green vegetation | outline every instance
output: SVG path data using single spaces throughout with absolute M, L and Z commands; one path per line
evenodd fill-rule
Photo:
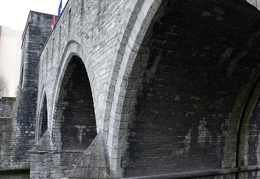
M 226 140 L 227 142 L 226 147 L 226 151 L 228 154 L 224 160 L 225 160 L 225 167 L 230 167 L 234 164 L 231 163 L 236 161 L 238 167 L 242 165 L 241 159 L 242 161 L 242 156 L 244 152 L 240 151 L 242 149 L 240 148 L 236 148 L 238 147 L 238 143 L 239 141 L 239 146 L 245 146 L 246 132 L 250 117 L 254 108 L 260 92 L 256 92 L 259 91 L 260 85 L 259 86 L 258 82 L 260 75 L 260 67 L 256 67 L 258 68 L 255 68 L 247 84 L 244 85 L 238 97 L 237 98 L 236 102 L 230 115 L 229 122 L 228 120 L 229 127 Z M 237 157 L 236 159 L 234 158 Z
M 13 118 L 11 117 L 0 117 L 0 120 L 11 120 Z

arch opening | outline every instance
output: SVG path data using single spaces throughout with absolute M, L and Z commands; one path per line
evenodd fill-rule
M 59 96 L 57 106 L 57 114 L 60 114 L 60 124 L 61 146 L 61 151 L 72 150 L 86 150 L 97 134 L 96 129 L 96 124 L 95 117 L 94 108 L 91 90 L 90 84 L 86 70 L 83 62 L 78 56 L 73 56 L 66 69 L 62 82 Z
M 40 118 L 40 131 L 39 138 L 41 138 L 46 131 L 48 127 L 48 119 L 47 104 L 47 100 L 46 95 L 44 95 L 43 104 L 42 109 L 41 107 Z

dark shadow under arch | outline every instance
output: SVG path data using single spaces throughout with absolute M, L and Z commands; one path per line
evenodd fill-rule
M 248 50 L 247 41 L 255 31 L 245 28 L 243 32 L 247 39 L 237 39 L 241 44 L 245 44 L 245 49 L 241 49 L 233 43 L 232 36 L 227 36 L 226 31 L 220 31 L 225 28 L 237 33 L 236 28 L 242 25 L 236 21 L 231 27 L 230 23 L 235 16 L 239 16 L 246 21 L 251 14 L 244 14 L 232 8 L 231 15 L 223 16 L 221 21 L 216 20 L 213 16 L 207 19 L 200 15 L 206 11 L 205 2 L 177 1 L 168 1 L 165 11 L 157 12 L 158 21 L 148 29 L 132 68 L 130 76 L 127 80 L 127 87 L 123 105 L 120 129 L 128 132 L 128 136 L 124 146 L 128 146 L 121 160 L 123 170 L 126 177 L 157 175 L 169 174 L 176 177 L 180 173 L 185 175 L 189 171 L 189 176 L 195 176 L 196 172 L 206 176 L 208 171 L 215 175 L 224 168 L 230 168 L 228 175 L 234 175 L 236 154 L 237 121 L 232 121 L 230 116 L 243 86 L 247 82 L 252 70 L 258 62 L 243 52 Z M 227 59 L 219 59 L 231 48 L 235 49 Z M 229 5 L 218 3 L 223 10 L 230 12 Z M 214 1 L 209 1 L 206 6 L 214 7 Z M 226 44 L 221 44 L 220 39 L 225 39 Z M 209 19 L 213 22 L 212 26 L 208 26 Z M 188 6 L 193 8 L 188 10 L 182 7 Z M 257 49 L 257 44 L 252 48 Z M 230 151 L 228 145 L 232 145 Z M 252 26 L 255 21 L 251 21 Z
M 39 121 L 40 123 L 39 128 L 40 126 L 39 135 L 39 139 L 41 138 L 46 131 L 48 127 L 48 118 L 47 105 L 47 101 L 46 94 L 44 94 L 43 104 L 41 109 L 40 116 L 40 121 Z
M 97 134 L 96 129 L 96 124 L 94 110 L 93 102 L 90 84 L 83 61 L 77 56 L 73 56 L 66 69 L 62 82 L 58 100 L 57 105 L 57 113 L 60 114 L 60 121 L 61 143 L 62 143 L 61 148 L 63 150 L 86 150 L 90 144 Z
M 254 173 L 259 172 L 259 150 L 260 122 L 259 118 L 260 114 L 260 71 L 259 67 L 254 70 L 249 81 L 245 86 L 241 94 L 246 93 L 244 100 L 244 105 L 240 104 L 240 105 L 244 106 L 241 111 L 241 117 L 238 129 L 237 138 L 236 164 L 236 167 L 241 171 L 237 174 L 237 178 L 253 177 Z M 249 170 L 249 173 L 242 172 Z

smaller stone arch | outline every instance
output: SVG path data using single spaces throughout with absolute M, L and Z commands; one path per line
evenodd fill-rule
M 44 95 L 43 104 L 40 114 L 40 139 L 46 131 L 48 127 L 48 120 L 47 105 L 47 100 L 46 95 Z
M 68 65 L 64 75 L 56 108 L 56 112 L 62 114 L 60 121 L 61 144 L 61 150 L 85 150 L 90 144 L 97 134 L 96 129 L 96 125 L 94 109 L 93 100 L 89 81 L 83 61 L 77 56 L 73 56 L 70 61 Z
M 51 95 L 52 100 L 50 105 L 51 105 L 50 113 L 51 117 L 50 130 L 54 129 L 53 125 L 55 126 L 56 123 L 55 118 L 55 111 L 56 107 L 55 106 L 57 102 L 58 98 L 58 94 L 59 94 L 63 78 L 65 73 L 65 69 L 66 69 L 70 61 L 73 56 L 80 57 L 82 60 L 85 66 L 86 71 L 91 87 L 92 93 L 94 96 L 95 86 L 96 85 L 92 85 L 92 84 L 94 80 L 92 77 L 94 76 L 92 71 L 88 64 L 88 57 L 86 56 L 84 51 L 82 47 L 77 41 L 72 40 L 67 43 L 65 48 L 61 56 L 61 59 L 57 68 L 57 72 L 55 74 L 54 83 L 55 85 L 53 90 L 52 91 L 52 97 Z M 50 132 L 53 133 L 53 131 Z
M 43 135 L 47 130 L 48 128 L 48 117 L 47 102 L 47 98 L 46 94 L 43 89 L 41 93 L 42 94 L 40 100 L 40 105 L 38 113 L 37 111 L 36 124 L 36 134 L 35 136 L 37 142 Z
M 68 174 L 79 159 L 92 142 L 97 135 L 96 116 L 95 118 L 94 103 L 92 93 L 91 85 L 85 63 L 79 54 L 78 48 L 72 48 L 80 46 L 75 43 L 67 45 L 67 50 L 63 56 L 56 80 L 57 84 L 56 88 L 54 90 L 52 118 L 51 137 L 51 148 L 59 154 L 59 162 L 62 167 L 60 172 L 62 176 L 67 176 Z

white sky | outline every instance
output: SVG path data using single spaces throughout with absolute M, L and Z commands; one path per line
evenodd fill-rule
M 46 13 L 52 14 L 56 14 L 57 15 L 60 2 L 60 0 L 0 0 L 0 25 L 11 27 L 12 29 L 23 30 L 24 30 L 25 25 L 30 10 Z M 66 5 L 67 1 L 68 0 L 62 0 L 62 9 Z
M 58 13 L 58 8 L 61 0 L 0 0 L 0 26 L 6 26 L 12 28 L 10 29 L 18 30 L 22 32 L 24 30 L 28 15 L 30 10 L 57 15 Z M 6 61 L 4 57 L 4 53 L 2 53 L 0 64 L 0 75 L 3 75 L 7 83 L 7 96 L 16 96 L 16 92 L 19 79 L 20 69 L 20 60 L 16 60 L 16 56 L 11 58 L 15 59 L 10 59 L 11 57 Z M 6 38 L 2 38 L 1 42 L 5 43 L 6 47 L 11 48 L 21 48 L 14 46 L 17 40 L 13 39 L 6 34 Z M 68 0 L 62 0 L 62 9 L 64 8 Z M 9 43 L 10 39 L 12 41 Z M 9 40 L 8 42 L 5 40 Z

